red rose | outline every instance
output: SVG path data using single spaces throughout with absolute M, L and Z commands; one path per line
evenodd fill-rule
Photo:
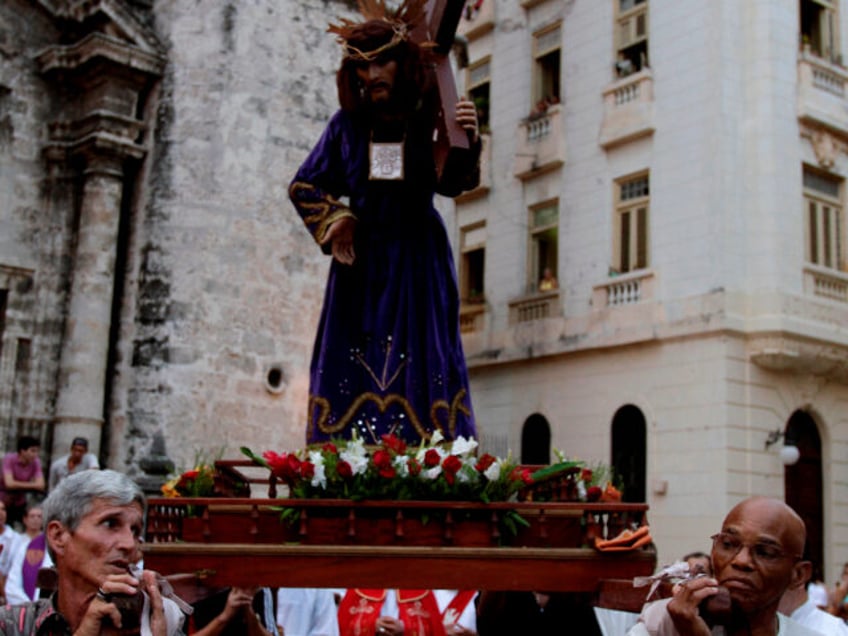
M 305 461 L 300 464 L 300 468 L 301 476 L 305 479 L 310 479 L 314 476 L 315 472 L 315 465 L 308 461 Z
M 481 456 L 475 466 L 475 468 L 478 472 L 483 473 L 495 463 L 496 458 L 488 453 Z
M 338 452 L 337 447 L 331 442 L 325 442 L 321 448 L 322 452 L 330 453 L 337 456 Z
M 413 458 L 410 458 L 407 464 L 408 471 L 411 476 L 415 476 L 419 475 L 422 469 L 421 465 L 418 461 Z
M 587 489 L 586 495 L 587 501 L 592 502 L 598 501 L 601 498 L 602 492 L 601 488 L 598 486 L 592 486 Z
M 377 469 L 380 470 L 391 467 L 392 462 L 392 458 L 388 451 L 380 449 L 375 451 L 372 457 L 372 461 Z
M 382 477 L 386 479 L 394 479 L 397 475 L 397 471 L 393 466 L 389 465 L 389 466 L 378 469 L 378 474 Z
M 587 482 L 591 481 L 593 475 L 592 470 L 587 468 L 583 468 L 581 472 L 580 479 L 582 481 Z
M 265 451 L 262 456 L 268 463 L 274 476 L 290 484 L 300 475 L 300 461 L 294 453 L 287 454 L 285 453 L 281 454 L 271 451 Z
M 462 461 L 456 455 L 451 455 L 446 457 L 442 463 L 442 469 L 446 472 L 444 473 L 455 475 L 462 467 Z
M 403 454 L 406 450 L 406 445 L 404 441 L 392 434 L 383 434 L 381 438 L 383 445 L 388 449 L 393 451 L 398 454 Z
M 340 477 L 347 479 L 351 477 L 353 473 L 351 465 L 345 461 L 340 461 L 337 465 L 337 471 Z
M 436 449 L 430 449 L 425 453 L 424 460 L 424 466 L 428 468 L 432 468 L 439 465 L 441 461 L 441 457 Z
M 181 479 L 187 481 L 194 480 L 199 476 L 200 472 L 198 469 L 193 469 L 183 473 Z
M 529 485 L 533 483 L 532 475 L 529 469 L 518 467 L 513 469 L 510 475 L 511 480 L 520 480 L 525 484 Z

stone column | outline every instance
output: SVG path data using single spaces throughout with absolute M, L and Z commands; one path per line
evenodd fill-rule
M 114 272 L 123 187 L 122 161 L 119 156 L 89 156 L 83 177 L 79 223 L 64 338 L 61 352 L 53 447 L 53 456 L 66 452 L 73 438 L 79 436 L 89 438 L 91 452 L 98 455 L 103 421 L 107 363 L 115 276 Z

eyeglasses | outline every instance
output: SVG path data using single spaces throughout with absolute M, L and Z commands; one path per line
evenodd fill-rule
M 773 564 L 784 558 L 800 559 L 802 555 L 790 554 L 777 545 L 763 542 L 751 543 L 745 543 L 738 537 L 732 534 L 721 532 L 710 537 L 713 542 L 713 552 L 724 559 L 732 559 L 740 552 L 743 547 L 747 547 L 752 559 L 762 564 Z

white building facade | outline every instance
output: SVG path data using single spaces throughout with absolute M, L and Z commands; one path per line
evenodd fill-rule
M 731 505 L 752 493 L 784 498 L 808 521 L 810 554 L 832 578 L 848 557 L 848 328 L 848 276 L 846 272 L 845 179 L 848 174 L 848 70 L 842 63 L 848 40 L 848 2 L 833 0 L 717 0 L 704 4 L 669 0 L 483 0 L 468 6 L 459 29 L 467 40 L 468 65 L 459 75 L 464 88 L 478 103 L 487 130 L 482 187 L 459 198 L 453 219 L 465 345 L 472 378 L 472 397 L 484 447 L 501 453 L 511 448 L 526 461 L 552 460 L 554 448 L 589 462 L 611 463 L 623 474 L 626 498 L 647 501 L 661 564 L 708 547 Z M 779 457 L 784 443 L 797 445 L 801 459 L 786 468 Z M 557 279 L 556 289 L 539 284 L 547 267 Z

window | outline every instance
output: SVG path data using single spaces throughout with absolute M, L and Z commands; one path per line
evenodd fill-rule
M 618 76 L 622 77 L 648 66 L 648 0 L 618 0 L 618 6 L 615 29 L 616 57 L 615 69 Z
M 556 24 L 538 32 L 534 36 L 534 57 L 533 90 L 532 98 L 536 111 L 544 112 L 550 105 L 559 103 L 561 99 L 560 86 L 560 64 L 561 32 L 560 25 Z
M 558 261 L 558 202 L 554 201 L 543 204 L 530 209 L 529 230 L 530 242 L 529 251 L 528 292 L 534 292 L 539 291 L 539 283 L 548 268 L 556 276 Z
M 462 301 L 468 303 L 480 303 L 484 301 L 485 250 L 486 230 L 485 222 L 466 227 L 461 230 L 460 292 Z
M 470 100 L 476 105 L 480 133 L 489 134 L 490 92 L 491 63 L 490 58 L 486 58 L 469 66 L 468 73 L 468 92 Z
M 648 222 L 649 200 L 649 176 L 645 174 L 617 182 L 617 204 L 614 222 L 615 241 L 613 269 L 619 273 L 623 273 L 648 267 Z
M 803 177 L 807 240 L 806 257 L 808 261 L 823 267 L 844 270 L 845 266 L 843 258 L 843 212 L 841 200 L 841 181 L 825 174 L 805 168 Z
M 820 57 L 836 61 L 838 56 L 835 25 L 837 25 L 835 5 L 835 0 L 800 0 L 800 19 L 801 41 L 803 45 L 809 45 L 811 51 Z

